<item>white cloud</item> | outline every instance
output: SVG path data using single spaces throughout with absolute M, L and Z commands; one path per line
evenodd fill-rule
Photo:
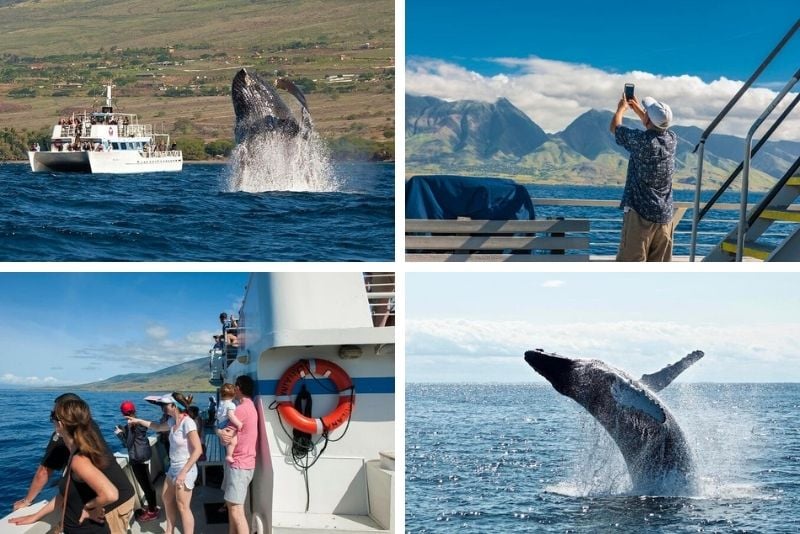
M 169 338 L 165 328 L 157 326 L 150 326 L 145 330 L 145 339 L 128 341 L 124 343 L 85 347 L 75 353 L 75 358 L 103 361 L 114 361 L 117 366 L 147 372 L 206 356 L 213 343 L 213 335 L 217 332 L 203 331 L 190 332 L 179 338 Z
M 522 359 L 525 350 L 538 348 L 572 357 L 600 359 L 636 374 L 655 371 L 696 349 L 706 352 L 705 364 L 693 373 L 692 381 L 746 381 L 750 375 L 777 381 L 799 379 L 800 357 L 797 353 L 794 326 L 787 324 L 760 325 L 756 326 L 691 324 L 639 321 L 557 324 L 541 324 L 519 321 L 407 320 L 406 325 L 406 352 L 410 368 L 429 361 L 447 362 L 457 358 L 464 367 L 472 365 L 479 369 L 488 358 L 507 358 L 525 365 Z M 751 370 L 758 371 L 757 375 L 749 374 Z
M 167 338 L 169 332 L 167 328 L 162 325 L 150 325 L 146 330 L 146 334 L 151 338 L 158 340 Z
M 33 376 L 25 377 L 20 377 L 10 373 L 4 373 L 0 378 L 0 383 L 10 385 L 14 385 L 34 387 L 53 386 L 62 384 L 66 383 L 51 376 L 45 377 L 37 377 Z
M 704 129 L 737 91 L 743 82 L 721 78 L 708 83 L 693 75 L 668 76 L 638 71 L 619 73 L 607 72 L 588 65 L 530 57 L 526 58 L 498 58 L 493 61 L 516 71 L 512 73 L 485 76 L 454 64 L 434 59 L 408 58 L 406 72 L 406 90 L 409 94 L 431 96 L 449 100 L 473 100 L 493 102 L 500 97 L 505 97 L 525 112 L 546 131 L 552 133 L 562 130 L 579 115 L 592 108 L 614 110 L 625 82 L 635 83 L 638 97 L 650 95 L 671 105 L 675 124 L 697 126 Z M 717 128 L 717 132 L 744 137 L 753 121 L 759 116 L 778 92 L 770 88 L 761 87 L 750 89 Z M 796 117 L 787 119 L 774 135 L 774 139 L 797 140 L 800 136 L 800 118 Z M 783 104 L 771 117 L 777 117 L 778 113 L 792 98 L 786 97 Z
M 566 282 L 562 280 L 547 280 L 541 284 L 541 287 L 546 288 L 557 288 L 563 286 Z

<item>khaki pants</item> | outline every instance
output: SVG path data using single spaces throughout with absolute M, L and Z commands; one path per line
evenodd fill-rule
M 661 224 L 651 222 L 643 218 L 634 210 L 630 209 L 624 214 L 620 245 L 616 261 L 632 261 L 671 262 L 673 241 L 673 222 Z
M 111 534 L 125 534 L 128 532 L 131 516 L 134 506 L 135 496 L 104 515 L 110 530 Z

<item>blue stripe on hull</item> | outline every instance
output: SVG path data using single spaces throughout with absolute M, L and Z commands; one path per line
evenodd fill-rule
M 395 377 L 357 377 L 352 379 L 355 389 L 356 394 L 395 394 Z M 299 382 L 295 385 L 293 393 L 298 391 L 301 383 L 305 383 L 310 393 L 315 394 L 320 394 L 331 393 L 336 390 L 331 380 L 325 379 L 316 380 L 312 379 L 307 379 Z M 277 386 L 278 380 L 259 380 L 256 385 L 257 395 L 264 396 L 273 396 Z

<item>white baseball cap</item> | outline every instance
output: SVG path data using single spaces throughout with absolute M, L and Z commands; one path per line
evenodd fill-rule
M 162 396 L 157 396 L 159 395 L 145 397 L 145 400 L 153 404 L 160 405 L 166 405 L 171 404 L 178 405 L 177 401 L 173 398 L 171 394 L 167 394 Z
M 672 121 L 672 112 L 670 108 L 667 104 L 660 102 L 649 96 L 647 96 L 642 100 L 642 104 L 648 116 L 655 127 L 663 130 L 668 128 Z

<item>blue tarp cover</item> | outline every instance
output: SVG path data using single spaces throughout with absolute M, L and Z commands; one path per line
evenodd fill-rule
M 524 187 L 509 179 L 438 175 L 433 176 L 414 176 L 406 182 L 406 219 L 454 219 L 461 217 L 482 220 L 523 220 L 535 218 L 534 209 L 529 193 Z

